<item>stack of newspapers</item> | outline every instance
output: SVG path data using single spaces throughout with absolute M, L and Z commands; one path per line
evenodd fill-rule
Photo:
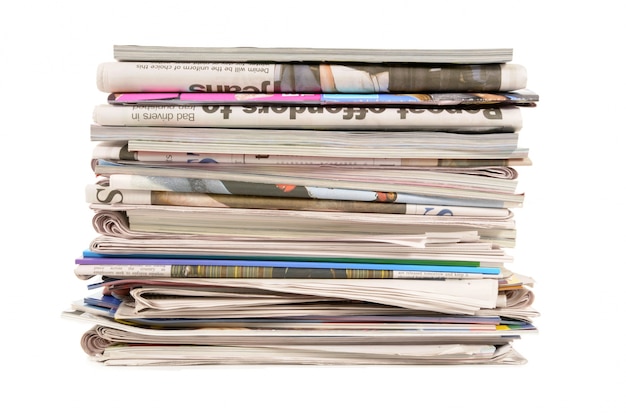
M 75 275 L 85 281 L 87 293 L 62 315 L 90 324 L 80 341 L 89 358 L 107 365 L 292 364 L 521 364 L 527 361 L 512 345 L 524 335 L 535 333 L 533 279 L 515 271 L 513 260 L 517 231 L 513 212 L 523 206 L 524 194 L 518 191 L 518 166 L 531 166 L 528 149 L 518 146 L 523 110 L 536 107 L 539 97 L 527 87 L 526 67 L 512 63 L 512 49 L 436 50 L 176 47 L 115 45 L 113 60 L 97 66 L 97 86 L 107 99 L 95 107 L 91 128 L 93 179 L 84 189 L 97 235 L 76 261 Z

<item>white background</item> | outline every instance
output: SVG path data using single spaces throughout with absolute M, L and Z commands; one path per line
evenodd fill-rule
M 617 2 L 385 1 L 227 1 L 223 2 L 145 1 L 59 2 L 20 2 L 3 11 L 0 20 L 2 61 L 0 65 L 2 140 L 2 252 L 3 268 L 1 350 L 3 388 L 0 392 L 0 414 L 32 414 L 43 409 L 61 415 L 96 414 L 314 414 L 533 414 L 624 414 L 623 302 L 625 274 L 620 265 L 624 243 L 622 155 L 624 151 L 623 108 L 618 100 L 623 94 L 624 29 Z M 514 47 L 514 62 L 527 66 L 530 88 L 540 94 L 540 106 L 525 110 L 520 143 L 530 148 L 534 166 L 521 170 L 521 190 L 526 191 L 526 205 L 517 212 L 519 236 L 514 270 L 535 277 L 539 333 L 516 343 L 516 348 L 530 361 L 522 367 L 213 367 L 170 369 L 146 368 L 110 368 L 89 362 L 78 344 L 85 326 L 59 318 L 62 310 L 85 293 L 84 283 L 73 277 L 74 260 L 93 237 L 90 212 L 83 200 L 83 186 L 91 180 L 89 127 L 93 105 L 103 103 L 106 96 L 95 89 L 95 68 L 102 61 L 112 60 L 112 44 L 204 46 L 276 46 L 374 48 L 449 48 Z

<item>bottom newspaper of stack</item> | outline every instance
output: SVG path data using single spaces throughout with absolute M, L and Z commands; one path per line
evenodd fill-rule
M 94 360 L 109 365 L 286 364 L 521 364 L 527 361 L 512 345 L 524 334 L 534 333 L 533 279 L 509 270 L 512 257 L 507 250 L 515 244 L 515 224 L 511 209 L 454 205 L 408 204 L 226 195 L 133 189 L 115 182 L 118 175 L 101 168 L 96 183 L 87 186 L 86 198 L 94 212 L 93 226 L 99 234 L 76 262 L 76 275 L 88 282 L 89 294 L 62 314 L 92 324 L 80 341 L 85 352 Z M 452 169 L 445 174 L 470 179 L 479 175 Z M 405 213 L 375 212 L 390 206 L 401 206 Z M 214 164 L 197 169 L 224 169 Z

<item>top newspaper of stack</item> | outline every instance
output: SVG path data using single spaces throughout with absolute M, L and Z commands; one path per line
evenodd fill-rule
M 509 48 L 463 49 L 368 49 L 364 48 L 354 49 L 329 48 L 251 47 L 224 47 L 162 46 L 132 45 L 114 45 L 114 58 L 119 61 L 145 61 L 208 62 L 333 62 L 396 63 L 426 63 L 465 64 L 502 63 L 511 61 L 513 56 L 513 50 Z

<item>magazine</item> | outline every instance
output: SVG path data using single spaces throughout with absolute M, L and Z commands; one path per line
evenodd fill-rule
M 103 258 L 83 257 L 76 260 L 75 274 L 83 280 L 98 275 L 109 277 L 178 277 L 191 278 L 195 277 L 210 278 L 278 278 L 282 279 L 297 278 L 330 279 L 431 279 L 453 278 L 457 279 L 498 278 L 502 276 L 499 268 L 444 264 L 411 264 L 340 262 L 281 260 L 267 260 L 204 258 L 171 259 L 155 258 Z
M 526 89 L 508 92 L 491 92 L 487 93 L 469 92 L 464 93 L 456 92 L 426 93 L 380 94 L 370 93 L 350 94 L 344 93 L 340 94 L 326 93 L 317 94 L 295 93 L 221 93 L 187 92 L 141 92 L 111 93 L 107 98 L 107 103 L 115 105 L 213 105 L 218 104 L 233 105 L 275 104 L 332 106 L 343 105 L 404 106 L 483 106 L 505 105 L 535 106 L 539 98 L 534 92 Z

